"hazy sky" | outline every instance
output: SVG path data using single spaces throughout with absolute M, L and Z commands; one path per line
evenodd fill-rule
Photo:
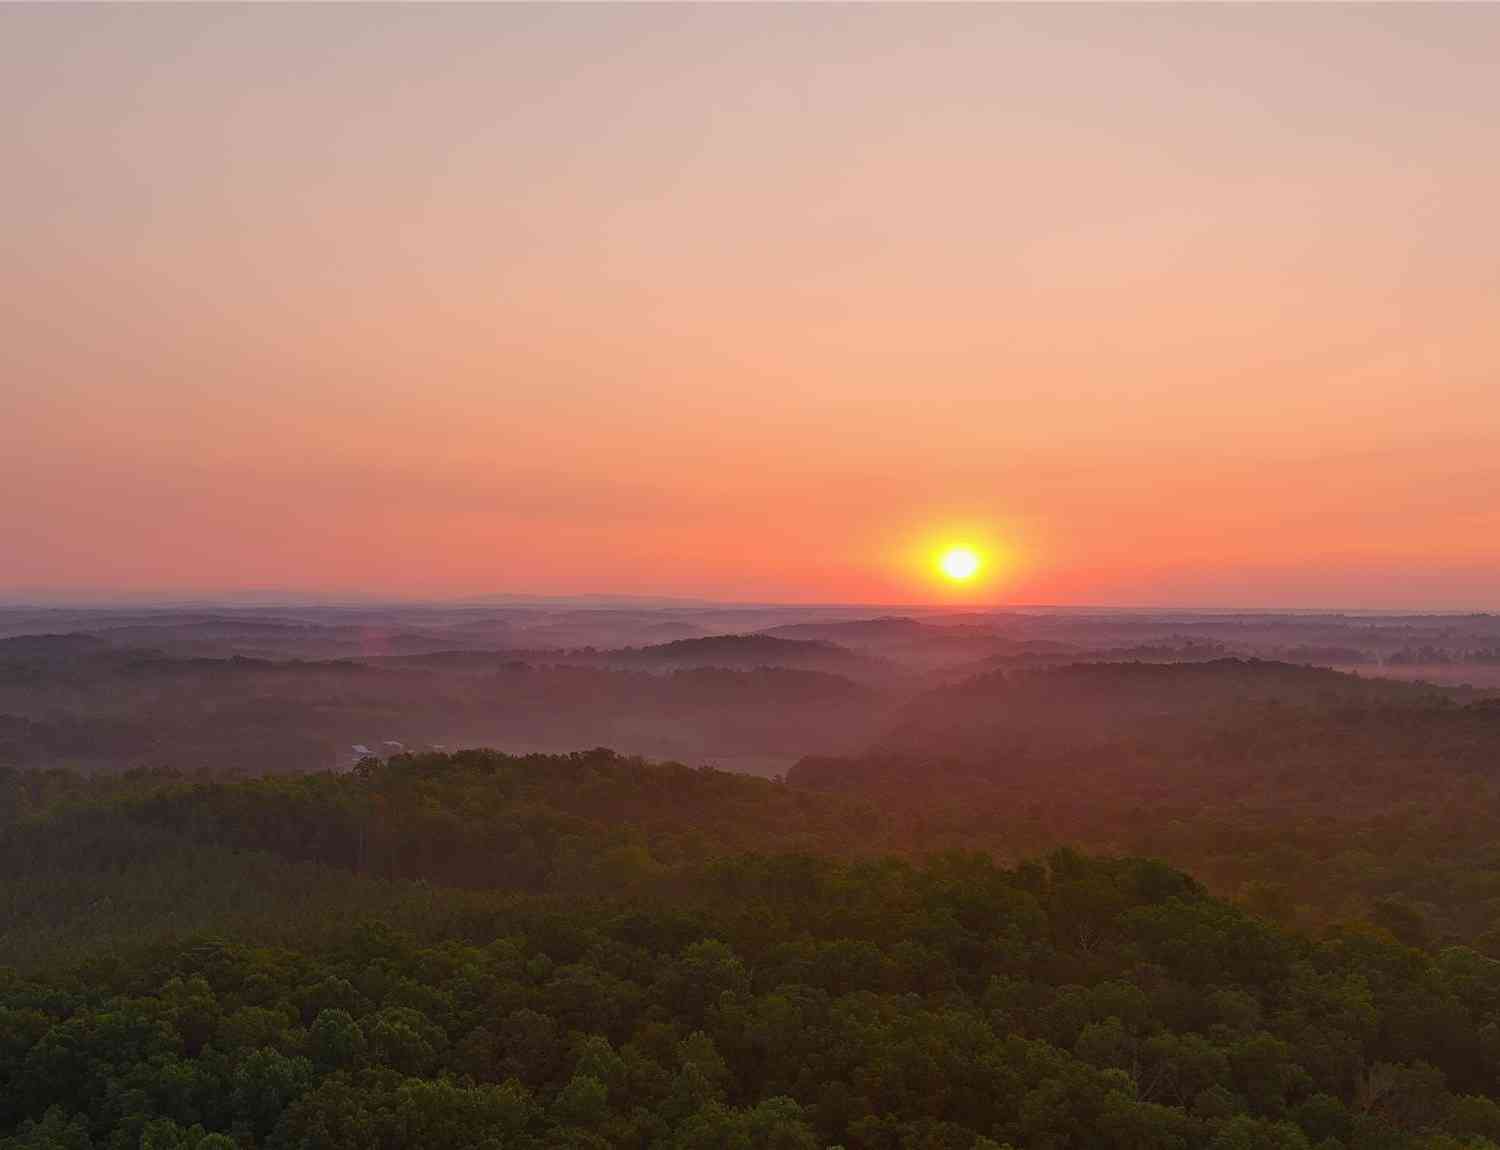
M 288 588 L 411 594 L 634 592 L 763 599 L 913 601 L 944 594 L 912 561 L 937 541 L 965 538 L 1004 561 L 972 598 L 1025 602 L 1500 607 L 1500 6 L 435 6 L 92 7 L 0 6 L 0 590 Z

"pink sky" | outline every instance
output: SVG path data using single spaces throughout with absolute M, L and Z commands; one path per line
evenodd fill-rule
M 1468 608 L 1500 606 L 1500 6 L 423 6 L 106 7 L 0 6 L 0 139 L 6 158 L 0 297 L 0 593 L 278 588 L 411 595 L 620 592 L 749 599 Z M 944 591 L 921 563 L 933 543 L 964 538 L 991 549 L 990 577 L 961 593 Z

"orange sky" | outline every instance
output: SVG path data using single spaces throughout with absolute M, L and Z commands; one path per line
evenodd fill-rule
M 0 593 L 276 588 L 409 595 L 624 592 L 742 599 L 1500 608 L 1500 48 L 1500 6 L 113 7 L 0 6 L 0 141 L 7 159 L 0 244 Z M 912 554 L 961 537 L 993 548 L 989 577 L 960 592 L 941 588 Z

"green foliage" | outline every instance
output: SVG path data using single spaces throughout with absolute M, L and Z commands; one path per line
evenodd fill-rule
M 1059 852 L 1009 868 L 982 853 L 949 852 L 923 860 L 718 851 L 686 829 L 708 809 L 728 809 L 760 790 L 597 755 L 534 762 L 494 756 L 394 763 L 353 779 L 269 780 L 216 785 L 136 777 L 73 791 L 22 831 L 58 830 L 57 856 L 25 884 L 90 876 L 127 900 L 185 845 L 234 830 L 241 848 L 197 846 L 205 892 L 274 862 L 353 900 L 342 912 L 299 887 L 258 886 L 256 916 L 229 899 L 193 912 L 203 932 L 98 933 L 91 946 L 0 973 L 0 1150 L 426 1150 L 667 1150 L 728 1147 L 749 1150 L 1074 1150 L 1443 1150 L 1492 1147 L 1500 1134 L 1500 963 L 1472 948 L 1423 949 L 1391 929 L 1360 925 L 1311 938 L 1244 912 L 1158 861 Z M 587 860 L 623 832 L 601 809 L 635 804 L 640 844 L 660 870 L 622 874 L 616 886 Z M 341 830 L 384 811 L 378 854 L 413 873 L 400 879 L 351 874 Z M 495 837 L 526 828 L 539 872 L 498 869 L 492 889 L 461 868 L 518 854 L 515 841 L 484 848 L 483 826 Z M 36 902 L 12 903 L 5 938 L 25 939 Z M 556 796 L 526 816 L 500 793 Z M 407 842 L 406 812 L 439 841 Z M 530 776 L 554 768 L 574 772 L 567 783 Z M 67 919 L 78 907 L 65 898 L 52 911 Z

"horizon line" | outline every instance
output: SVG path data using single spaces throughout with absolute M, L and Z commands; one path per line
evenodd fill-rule
M 1288 615 L 1487 616 L 1500 614 L 1500 607 L 1460 606 L 1425 607 L 1283 606 L 1237 604 L 1112 603 L 972 603 L 727 599 L 693 596 L 600 592 L 569 594 L 502 592 L 447 596 L 423 596 L 353 592 L 267 590 L 263 591 L 206 591 L 186 594 L 155 591 L 0 592 L 0 610 L 176 609 L 379 608 L 462 608 L 541 607 L 570 605 L 631 606 L 645 610 L 771 609 L 986 614 L 1041 612 L 1060 613 L 1151 613 Z

